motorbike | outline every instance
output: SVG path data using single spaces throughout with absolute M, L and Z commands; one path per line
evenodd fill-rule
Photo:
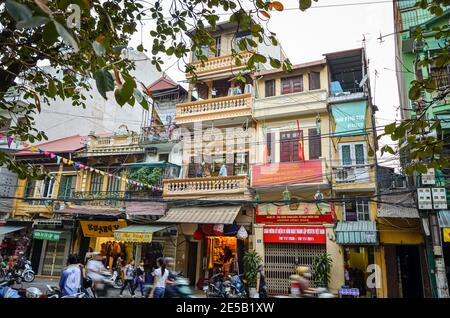
M 224 286 L 223 275 L 221 271 L 220 272 L 214 275 L 208 280 L 205 283 L 203 290 L 204 291 L 207 298 L 226 298 L 226 294 L 231 291 L 231 288 L 229 282 L 225 283 L 225 285 Z
M 85 293 L 82 291 L 79 292 L 73 295 L 67 296 L 63 296 L 61 297 L 61 292 L 58 286 L 46 285 L 47 289 L 47 298 L 83 298 L 87 298 Z
M 25 257 L 21 257 L 13 268 L 6 272 L 6 279 L 10 279 L 12 278 L 19 284 L 23 281 L 29 283 L 33 282 L 35 278 L 35 274 L 31 266 L 31 262 L 26 259 Z
M 95 282 L 96 283 L 92 285 L 96 287 L 91 287 L 91 290 L 93 290 L 95 297 L 106 297 L 109 289 L 115 289 L 116 285 L 114 281 L 112 279 L 112 273 L 106 270 L 100 274 L 104 277 L 99 281 Z
M 123 280 L 121 274 L 116 267 L 115 269 L 114 267 L 112 275 L 110 277 L 111 282 L 113 282 L 116 288 L 121 288 L 123 285 Z M 109 270 L 109 267 L 108 268 Z
M 171 284 L 166 285 L 166 289 L 164 298 L 195 298 L 192 291 L 190 286 L 189 285 L 189 280 L 186 278 L 180 273 L 170 273 L 169 278 L 174 282 Z
M 247 293 L 244 285 L 241 280 L 242 275 L 233 274 L 228 276 L 230 283 L 230 292 L 227 293 L 227 298 L 247 298 Z

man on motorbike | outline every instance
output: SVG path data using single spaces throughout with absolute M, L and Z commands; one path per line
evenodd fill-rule
M 94 289 L 97 285 L 103 281 L 104 277 L 103 273 L 108 270 L 103 266 L 102 260 L 103 258 L 101 254 L 102 253 L 96 252 L 92 254 L 92 259 L 89 260 L 86 265 L 86 276 L 92 280 Z
M 61 293 L 61 297 L 67 296 L 71 296 L 76 294 L 80 292 L 82 274 L 77 255 L 71 254 L 68 258 L 67 263 L 67 267 L 62 271 L 60 280 L 59 285 Z

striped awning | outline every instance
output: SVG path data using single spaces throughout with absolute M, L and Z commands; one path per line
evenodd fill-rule
M 205 207 L 183 207 L 171 208 L 164 217 L 160 218 L 157 222 L 164 223 L 179 223 L 202 224 L 232 224 L 237 216 L 241 208 L 240 204 L 239 206 L 227 206 Z
M 438 216 L 439 214 L 439 226 L 442 228 L 450 228 L 450 210 L 440 210 Z
M 349 221 L 350 222 L 338 222 L 336 229 L 336 243 L 343 245 L 372 245 L 377 244 L 377 230 L 376 223 L 371 221 L 357 221 L 353 222 Z

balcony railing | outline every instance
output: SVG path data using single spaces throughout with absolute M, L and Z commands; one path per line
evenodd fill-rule
M 163 183 L 163 197 L 172 196 L 194 195 L 215 194 L 225 194 L 244 193 L 248 188 L 248 180 L 247 176 L 228 176 L 224 177 L 217 177 L 195 178 L 182 179 L 164 180 Z
M 190 64 L 195 66 L 195 73 L 198 75 L 202 75 L 206 73 L 217 73 L 241 69 L 245 67 L 248 60 L 253 54 L 250 52 L 241 52 L 240 54 L 242 58 L 242 62 L 240 66 L 236 66 L 235 59 L 232 55 L 227 55 L 211 58 L 204 62 L 200 61 L 195 61 Z M 189 73 L 185 76 L 191 77 L 194 75 Z
M 176 105 L 176 111 L 177 123 L 181 124 L 195 121 L 212 120 L 228 118 L 234 118 L 242 116 L 250 116 L 252 111 L 252 98 L 251 94 L 239 94 L 241 95 L 236 95 L 191 102 L 179 104 Z
M 82 192 L 73 192 L 73 199 L 82 199 L 79 201 L 75 201 L 74 204 L 77 205 L 94 206 L 105 207 L 120 207 L 124 206 L 124 201 L 120 200 L 126 197 L 126 192 L 122 191 L 98 191 L 100 192 L 92 191 L 86 191 Z

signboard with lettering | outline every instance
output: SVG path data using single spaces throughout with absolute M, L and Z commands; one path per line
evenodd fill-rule
M 256 223 L 261 224 L 291 224 L 312 223 L 333 223 L 332 214 L 323 214 L 325 215 L 317 214 L 298 214 L 296 215 L 256 215 Z
M 286 184 L 315 183 L 323 183 L 322 164 L 322 160 L 307 160 L 309 161 L 295 162 L 288 162 L 269 164 L 254 165 L 252 169 L 252 187 Z
M 86 237 L 114 237 L 113 231 L 123 228 L 127 226 L 127 222 L 124 220 L 120 220 L 116 221 L 79 221 L 82 228 L 83 234 Z
M 350 102 L 332 105 L 332 112 L 336 126 L 334 132 L 336 136 L 348 136 L 361 135 L 366 133 L 366 101 L 362 100 L 364 101 Z
M 293 204 L 282 206 L 276 206 L 272 204 L 259 204 L 256 213 L 256 223 L 263 224 L 291 224 L 314 223 L 320 224 L 333 222 L 332 209 L 329 203 L 324 202 L 318 203 L 297 202 L 294 209 Z
M 264 226 L 263 231 L 263 235 L 264 243 L 282 243 L 305 244 L 326 244 L 326 231 L 324 226 Z
M 143 243 L 151 243 L 152 241 L 152 233 L 147 233 L 127 232 L 115 232 L 114 235 L 115 240 L 126 241 L 124 242 Z
M 59 241 L 61 233 L 62 232 L 57 231 L 45 230 L 40 230 L 36 229 L 33 233 L 33 239 L 42 240 L 55 241 Z
M 443 228 L 443 238 L 444 242 L 450 242 L 450 228 Z

